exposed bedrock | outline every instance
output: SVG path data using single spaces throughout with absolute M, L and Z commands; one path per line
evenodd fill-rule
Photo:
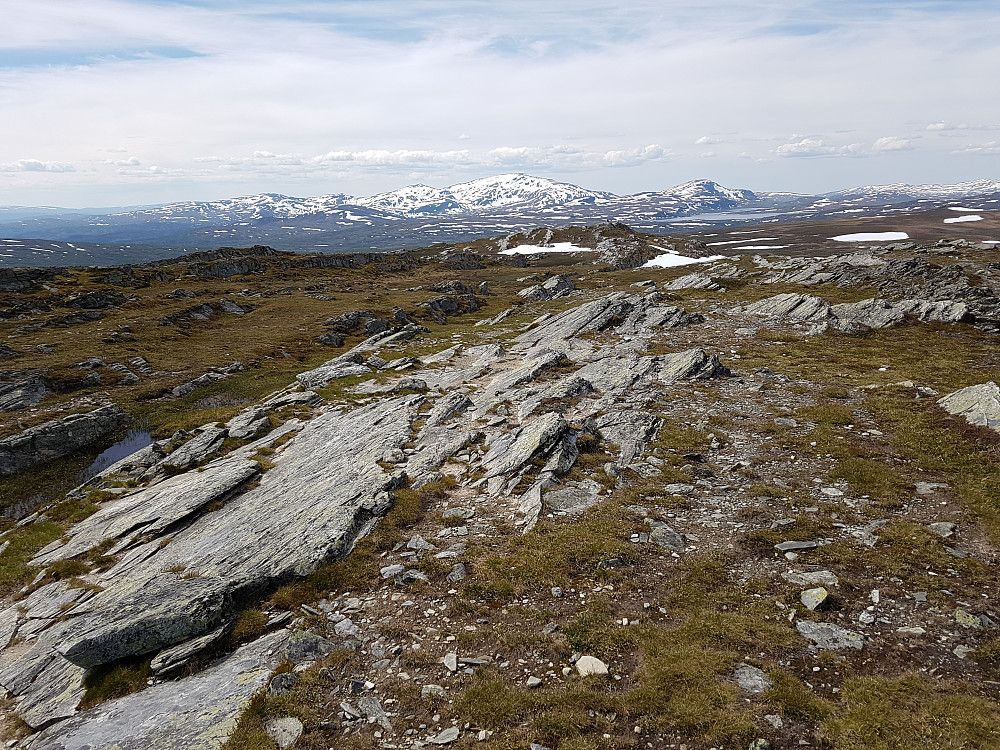
M 402 471 L 387 473 L 379 463 L 388 451 L 400 449 L 410 438 L 410 425 L 421 396 L 395 397 L 351 411 L 331 411 L 314 418 L 273 457 L 275 466 L 261 475 L 259 484 L 225 503 L 220 510 L 198 514 L 198 507 L 228 494 L 256 470 L 247 460 L 228 456 L 189 476 L 180 476 L 125 498 L 72 529 L 67 544 L 45 550 L 45 559 L 84 548 L 89 542 L 112 538 L 125 541 L 147 532 L 138 545 L 127 549 L 114 567 L 102 575 L 103 591 L 63 612 L 65 619 L 41 633 L 31 650 L 0 673 L 0 684 L 20 698 L 19 714 L 36 728 L 73 713 L 82 693 L 80 686 L 86 669 L 123 658 L 156 652 L 208 632 L 229 618 L 240 606 L 284 581 L 307 575 L 324 562 L 345 555 L 356 541 L 392 503 L 388 491 L 406 478 Z M 194 492 L 200 482 L 205 488 Z
M 84 414 L 77 414 L 38 425 L 0 441 L 0 476 L 9 476 L 35 465 L 62 457 L 93 443 L 129 421 L 128 415 L 117 405 L 108 405 Z

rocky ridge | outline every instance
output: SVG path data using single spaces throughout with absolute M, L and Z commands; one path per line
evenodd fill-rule
M 489 545 L 505 525 L 525 539 L 572 524 L 630 492 L 622 511 L 632 531 L 620 541 L 633 555 L 602 556 L 596 569 L 611 577 L 576 581 L 572 592 L 556 585 L 503 609 L 533 623 L 529 611 L 543 601 L 554 620 L 540 631 L 555 643 L 573 626 L 576 609 L 609 598 L 626 613 L 623 630 L 671 622 L 668 611 L 613 573 L 675 577 L 683 561 L 707 552 L 764 545 L 766 553 L 737 559 L 728 574 L 740 582 L 762 577 L 795 595 L 768 601 L 768 620 L 801 640 L 768 672 L 808 664 L 818 674 L 814 690 L 832 701 L 838 680 L 827 654 L 920 648 L 939 674 L 958 675 L 966 668 L 970 637 L 997 627 L 990 601 L 973 601 L 958 572 L 964 561 L 996 561 L 989 538 L 966 523 L 948 484 L 918 481 L 901 506 L 881 505 L 837 475 L 835 455 L 807 437 L 823 427 L 821 414 L 809 411 L 820 389 L 804 378 L 743 364 L 748 326 L 784 326 L 801 334 L 856 335 L 904 324 L 979 325 L 991 331 L 990 285 L 975 287 L 962 272 L 917 264 L 871 275 L 885 264 L 831 259 L 793 283 L 826 288 L 870 285 L 879 278 L 911 297 L 831 303 L 816 294 L 786 293 L 699 313 L 661 293 L 579 291 L 568 278 L 521 296 L 531 303 L 564 302 L 563 308 L 523 321 L 523 312 L 484 321 L 485 338 L 504 332 L 502 342 L 459 343 L 419 357 L 389 355 L 431 332 L 403 318 L 368 332 L 372 316 L 333 324 L 372 335 L 224 424 L 175 435 L 118 462 L 76 492 L 112 492 L 96 511 L 31 560 L 41 570 L 99 551 L 114 560 L 106 569 L 85 574 L 78 583 L 40 578 L 0 615 L 0 686 L 11 692 L 17 715 L 34 730 L 24 746 L 31 748 L 219 747 L 234 729 L 236 716 L 266 684 L 268 693 L 294 690 L 297 679 L 280 676 L 328 670 L 319 680 L 336 697 L 325 728 L 293 717 L 272 720 L 265 727 L 278 746 L 291 746 L 304 733 L 370 734 L 381 747 L 420 747 L 468 738 L 489 741 L 493 729 L 466 721 L 439 701 L 491 669 L 512 672 L 529 692 L 568 685 L 575 679 L 614 679 L 625 688 L 636 683 L 624 663 L 544 648 L 515 665 L 497 653 L 458 647 L 464 634 L 488 630 L 495 616 L 478 609 L 480 616 L 458 630 L 458 588 L 486 573 L 471 544 Z M 269 623 L 271 633 L 220 657 L 204 670 L 176 680 L 169 673 L 211 647 L 244 610 L 350 551 L 376 527 L 400 494 L 451 479 L 408 541 L 383 553 L 384 564 L 366 592 L 333 592 Z M 848 543 L 866 551 L 888 544 L 894 524 L 913 523 L 946 542 L 953 568 L 934 564 L 947 593 L 911 590 L 909 579 L 854 570 L 839 575 L 813 561 Z M 118 662 L 150 657 L 162 669 L 137 693 L 80 711 L 89 675 Z M 669 294 L 685 289 L 716 291 L 728 277 L 765 285 L 792 282 L 773 269 L 784 260 L 707 268 L 684 284 L 660 285 Z M 994 427 L 998 392 L 992 382 L 957 390 L 941 406 L 975 424 Z M 749 696 L 772 695 L 768 673 L 749 663 L 728 665 L 720 678 Z M 777 741 L 811 737 L 807 722 L 789 710 L 764 716 L 757 733 Z M 392 707 L 389 685 L 419 684 L 419 697 L 439 709 L 421 725 Z M 884 434 L 858 400 L 853 422 L 833 423 L 845 440 L 875 441 Z M 324 658 L 343 648 L 353 653 L 353 679 L 341 681 Z M 698 449 L 668 448 L 670 431 L 691 424 L 700 436 Z M 312 391 L 363 378 L 345 403 Z M 635 734 L 660 744 L 685 736 L 659 732 L 637 719 Z M 268 417 L 291 404 L 306 411 L 275 428 Z M 912 381 L 878 386 L 923 395 Z M 282 659 L 303 667 L 270 678 Z M 795 449 L 779 449 L 776 436 L 789 436 Z M 539 658 L 538 653 L 561 653 L 562 664 Z M 230 437 L 249 442 L 228 451 Z

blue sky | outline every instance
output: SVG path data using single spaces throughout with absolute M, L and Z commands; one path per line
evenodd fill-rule
M 440 186 L 493 173 L 521 171 L 621 193 L 660 189 L 701 177 L 748 189 L 822 192 L 859 184 L 952 182 L 1000 176 L 1000 8 L 995 1 L 951 0 L 947 2 L 658 1 L 408 0 L 134 2 L 127 0 L 0 0 L 0 204 L 90 206 L 210 199 L 266 191 L 309 196 L 339 191 L 362 196 L 416 182 Z

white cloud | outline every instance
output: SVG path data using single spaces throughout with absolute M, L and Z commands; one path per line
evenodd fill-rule
M 874 151 L 899 151 L 912 150 L 914 147 L 910 140 L 902 138 L 890 136 L 877 138 L 872 147 Z
M 849 156 L 862 156 L 863 150 L 860 144 L 852 144 L 841 146 L 833 146 L 820 139 L 802 138 L 801 140 L 780 145 L 776 150 L 777 156 L 786 157 L 813 158 L 818 157 Z
M 952 153 L 958 154 L 976 154 L 987 155 L 1000 154 L 1000 141 L 990 141 L 985 143 L 969 145 Z
M 48 172 L 63 173 L 76 171 L 75 167 L 71 164 L 62 162 L 50 161 L 43 161 L 35 159 L 21 159 L 13 163 L 0 164 L 0 172 Z
M 195 2 L 0 0 L 8 62 L 0 71 L 0 101 L 6 133 L 0 144 L 0 170 L 23 173 L 0 184 L 0 203 L 25 203 L 31 185 L 38 203 L 54 203 L 54 186 L 73 185 L 76 205 L 91 201 L 96 185 L 130 203 L 146 199 L 128 186 L 153 176 L 176 187 L 175 199 L 253 191 L 375 192 L 394 188 L 412 172 L 444 183 L 513 168 L 545 174 L 575 173 L 592 186 L 620 192 L 655 189 L 705 175 L 737 186 L 817 192 L 840 188 L 846 172 L 834 157 L 879 153 L 885 134 L 929 128 L 918 149 L 900 150 L 899 158 L 854 162 L 850 180 L 940 182 L 953 143 L 944 137 L 979 127 L 949 123 L 1000 123 L 992 71 L 1000 69 L 1000 16 L 985 3 L 885 3 L 873 14 L 861 13 L 859 3 L 777 0 L 752 5 L 731 0 L 613 3 L 608 0 L 510 0 L 506 3 L 374 0 L 346 3 L 199 0 Z M 985 168 L 972 158 L 947 169 L 948 179 L 979 177 Z M 49 169 L 16 166 L 23 154 L 45 155 Z M 76 165 L 76 177 L 53 179 L 58 165 Z M 716 153 L 707 175 L 702 153 Z M 17 66 L 19 54 L 41 62 Z M 142 172 L 151 163 L 167 173 Z
M 103 163 L 121 167 L 136 167 L 141 166 L 141 162 L 136 156 L 131 156 L 126 159 L 112 160 L 105 160 Z

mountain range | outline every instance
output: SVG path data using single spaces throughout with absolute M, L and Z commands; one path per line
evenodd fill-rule
M 864 186 L 818 196 L 728 188 L 709 180 L 692 181 L 669 189 L 622 196 L 525 174 L 507 174 L 455 184 L 445 189 L 416 184 L 365 198 L 339 194 L 302 198 L 269 193 L 208 202 L 192 201 L 125 209 L 65 209 L 45 207 L 0 206 L 0 260 L 0 267 L 135 262 L 224 246 L 266 244 L 281 249 L 308 252 L 335 252 L 427 246 L 439 242 L 458 242 L 543 226 L 621 221 L 640 231 L 665 233 L 778 220 L 801 220 L 914 212 L 974 199 L 983 210 L 1000 208 L 1000 181 L 982 180 L 951 185 L 902 185 Z

